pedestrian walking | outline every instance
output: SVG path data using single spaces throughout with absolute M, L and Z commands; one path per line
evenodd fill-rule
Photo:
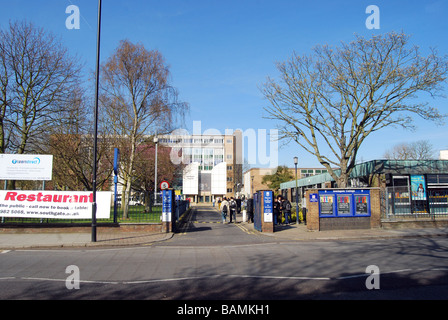
M 282 203 L 282 207 L 284 216 L 285 218 L 285 224 L 289 224 L 289 221 L 291 217 L 291 211 L 292 207 L 290 201 L 287 199 L 285 199 Z
M 249 222 L 253 223 L 254 221 L 254 214 L 253 199 L 248 199 L 247 202 L 247 209 L 249 220 Z
M 228 214 L 229 212 L 229 204 L 226 198 L 227 197 L 223 197 L 223 201 L 221 203 L 221 208 L 222 220 L 224 224 L 226 221 L 227 212 Z
M 236 217 L 237 203 L 236 201 L 232 196 L 229 202 L 230 214 L 230 223 L 234 222 L 233 221 L 234 218 L 235 222 L 236 224 Z

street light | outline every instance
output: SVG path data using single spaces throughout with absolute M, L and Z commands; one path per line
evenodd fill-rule
M 254 176 L 251 176 L 251 190 L 252 196 L 253 198 L 254 188 L 253 184 L 254 178 Z
M 296 220 L 297 226 L 300 222 L 299 217 L 298 198 L 298 183 L 297 178 L 298 180 L 297 173 L 298 157 L 294 157 L 295 171 L 295 181 L 296 185 L 295 190 L 296 210 Z
M 158 154 L 158 138 L 156 134 L 153 140 L 155 144 L 155 172 L 154 189 L 154 204 L 158 203 L 157 202 L 157 172 Z
M 96 195 L 97 181 L 96 183 L 97 175 L 97 150 L 98 122 L 98 106 L 99 86 L 100 52 L 100 45 L 101 23 L 101 12 L 102 0 L 98 0 L 98 17 L 97 40 L 97 46 L 96 69 L 96 76 L 95 99 L 94 126 L 94 155 L 93 164 L 92 199 L 92 224 L 91 241 L 96 243 L 97 239 L 97 225 L 96 216 L 97 210 Z

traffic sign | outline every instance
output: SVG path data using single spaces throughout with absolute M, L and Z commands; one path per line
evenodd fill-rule
M 161 190 L 165 190 L 170 188 L 170 184 L 166 181 L 162 181 L 160 184 L 160 188 Z

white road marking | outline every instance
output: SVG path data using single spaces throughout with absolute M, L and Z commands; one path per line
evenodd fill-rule
M 186 277 L 159 279 L 137 280 L 118 280 L 114 281 L 100 280 L 80 280 L 79 283 L 92 284 L 101 284 L 124 285 L 131 285 L 146 284 L 162 282 L 188 281 L 191 280 L 203 280 L 217 278 L 246 278 L 261 279 L 284 280 L 300 280 L 323 281 L 327 281 L 344 280 L 356 278 L 361 278 L 369 276 L 366 273 L 340 277 L 320 277 L 298 276 L 286 276 L 264 275 L 216 275 L 206 276 Z M 32 277 L 0 277 L 0 281 L 11 280 L 43 281 L 60 282 L 66 282 L 66 279 L 60 279 Z M 410 272 L 421 271 L 419 272 L 444 271 L 448 270 L 448 268 L 443 268 L 420 269 L 405 269 L 383 272 L 380 274 L 386 274 Z

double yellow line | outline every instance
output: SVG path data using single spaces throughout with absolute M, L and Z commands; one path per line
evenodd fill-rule
M 253 232 L 244 226 L 240 224 L 235 224 L 239 229 L 248 234 L 254 234 Z

